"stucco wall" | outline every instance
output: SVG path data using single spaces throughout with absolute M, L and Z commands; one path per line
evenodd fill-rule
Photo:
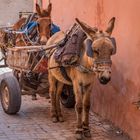
M 17 21 L 19 17 L 19 12 L 22 11 L 32 12 L 33 10 L 33 0 L 0 0 L 0 26 L 11 24 Z
M 117 54 L 113 58 L 113 64 L 112 81 L 108 85 L 104 86 L 100 85 L 97 80 L 94 86 L 92 94 L 92 110 L 99 114 L 103 117 L 110 120 L 130 134 L 133 140 L 140 140 L 140 112 L 133 103 L 140 100 L 140 28 L 140 1 L 138 0 L 77 0 L 62 0 L 60 1 L 56 0 L 51 0 L 53 4 L 53 9 L 52 16 L 54 22 L 61 26 L 62 30 L 68 29 L 74 22 L 74 18 L 77 17 L 92 26 L 97 26 L 101 29 L 105 29 L 108 21 L 111 17 L 116 16 L 116 21 L 115 28 L 113 34 L 117 41 Z

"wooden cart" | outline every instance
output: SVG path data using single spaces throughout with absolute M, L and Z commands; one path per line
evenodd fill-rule
M 16 47 L 8 48 L 6 53 L 5 62 L 5 66 L 7 66 L 12 69 L 12 74 L 10 76 L 8 75 L 2 79 L 0 86 L 0 93 L 2 106 L 4 111 L 8 114 L 15 114 L 20 110 L 21 102 L 21 95 L 32 95 L 35 99 L 36 95 L 36 94 L 47 93 L 43 95 L 45 95 L 49 93 L 48 88 L 49 90 L 48 75 L 48 68 L 47 64 L 48 60 L 46 52 L 47 49 L 51 49 L 55 47 L 53 46 L 48 47 L 50 48 L 46 48 L 46 46 L 27 46 L 23 47 Z M 73 107 L 75 103 L 73 91 L 72 87 L 65 85 L 61 96 L 61 101 L 64 106 L 69 107 Z M 43 87 L 40 84 L 45 83 Z M 46 77 L 44 78 L 41 77 Z

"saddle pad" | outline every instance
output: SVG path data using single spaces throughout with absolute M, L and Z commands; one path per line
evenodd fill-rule
M 57 63 L 58 63 L 63 66 L 69 65 L 73 65 L 73 64 L 77 63 L 78 60 L 80 56 L 81 47 L 83 42 L 86 37 L 85 33 L 82 31 L 79 25 L 76 25 L 74 24 L 73 28 L 67 33 L 65 37 L 61 43 L 59 42 L 57 50 L 55 52 L 54 57 Z

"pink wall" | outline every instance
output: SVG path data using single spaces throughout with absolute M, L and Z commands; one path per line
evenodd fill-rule
M 34 2 L 34 6 L 33 11 L 37 11 L 35 9 L 35 4 L 41 2 L 42 2 L 43 5 L 42 6 L 44 9 L 47 8 L 48 4 L 49 4 L 50 0 L 33 0 Z
M 117 55 L 113 56 L 113 62 L 114 64 L 112 68 L 113 70 L 112 77 L 112 81 L 106 86 L 100 85 L 96 80 L 95 87 L 93 90 L 92 97 L 92 110 L 101 115 L 101 116 L 110 120 L 130 134 L 134 140 L 140 140 L 140 112 L 133 103 L 140 100 L 140 0 L 95 0 L 51 0 L 53 6 L 52 17 L 54 22 L 61 26 L 62 30 L 66 30 L 75 22 L 74 20 L 75 16 L 84 21 L 88 24 L 92 26 L 97 26 L 101 29 L 105 29 L 107 23 L 112 16 L 116 16 L 116 23 L 115 28 L 113 34 L 116 38 L 117 42 Z

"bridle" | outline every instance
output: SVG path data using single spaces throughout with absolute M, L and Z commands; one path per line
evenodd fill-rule
M 50 21 L 50 24 L 48 25 L 50 30 L 49 38 L 51 35 L 51 26 L 52 22 L 51 17 L 41 17 L 39 18 L 38 18 L 36 22 L 38 26 L 37 25 L 38 34 L 39 32 L 39 23 L 41 22 L 38 22 L 42 20 L 46 20 Z
M 42 18 L 38 18 L 35 22 L 34 20 L 35 26 L 34 25 L 33 30 L 36 30 L 35 34 L 37 35 L 35 35 L 37 39 L 34 41 L 32 41 L 31 37 L 30 39 L 30 34 L 27 33 L 23 34 L 22 33 L 20 34 L 20 32 L 15 32 L 15 34 L 19 34 L 21 35 L 21 38 L 17 38 L 16 41 L 17 42 L 19 42 L 21 39 L 23 41 L 25 45 L 31 44 L 32 45 L 39 45 L 39 39 L 41 38 L 39 30 L 39 21 L 41 21 L 43 19 L 50 20 L 51 22 L 51 18 L 49 17 L 40 17 Z M 50 29 L 51 31 L 51 26 Z M 50 33 L 49 36 L 50 38 Z
M 78 64 L 77 69 L 81 71 L 82 72 L 87 73 L 98 72 L 102 72 L 107 71 L 111 72 L 111 68 L 105 65 L 110 65 L 111 67 L 112 61 L 109 59 L 96 59 L 98 60 L 94 60 L 93 63 L 93 67 L 88 68 L 80 64 Z M 92 43 L 95 41 L 89 41 L 88 43 L 87 41 L 87 46 L 88 48 L 86 54 L 87 52 L 87 56 L 93 59 L 94 57 L 94 53 L 92 47 Z M 114 48 L 113 49 L 113 54 L 117 53 L 116 52 L 116 43 L 115 38 L 112 38 L 108 37 L 109 41 L 110 39 L 112 43 Z M 104 65 L 102 66 L 98 66 L 99 64 Z

